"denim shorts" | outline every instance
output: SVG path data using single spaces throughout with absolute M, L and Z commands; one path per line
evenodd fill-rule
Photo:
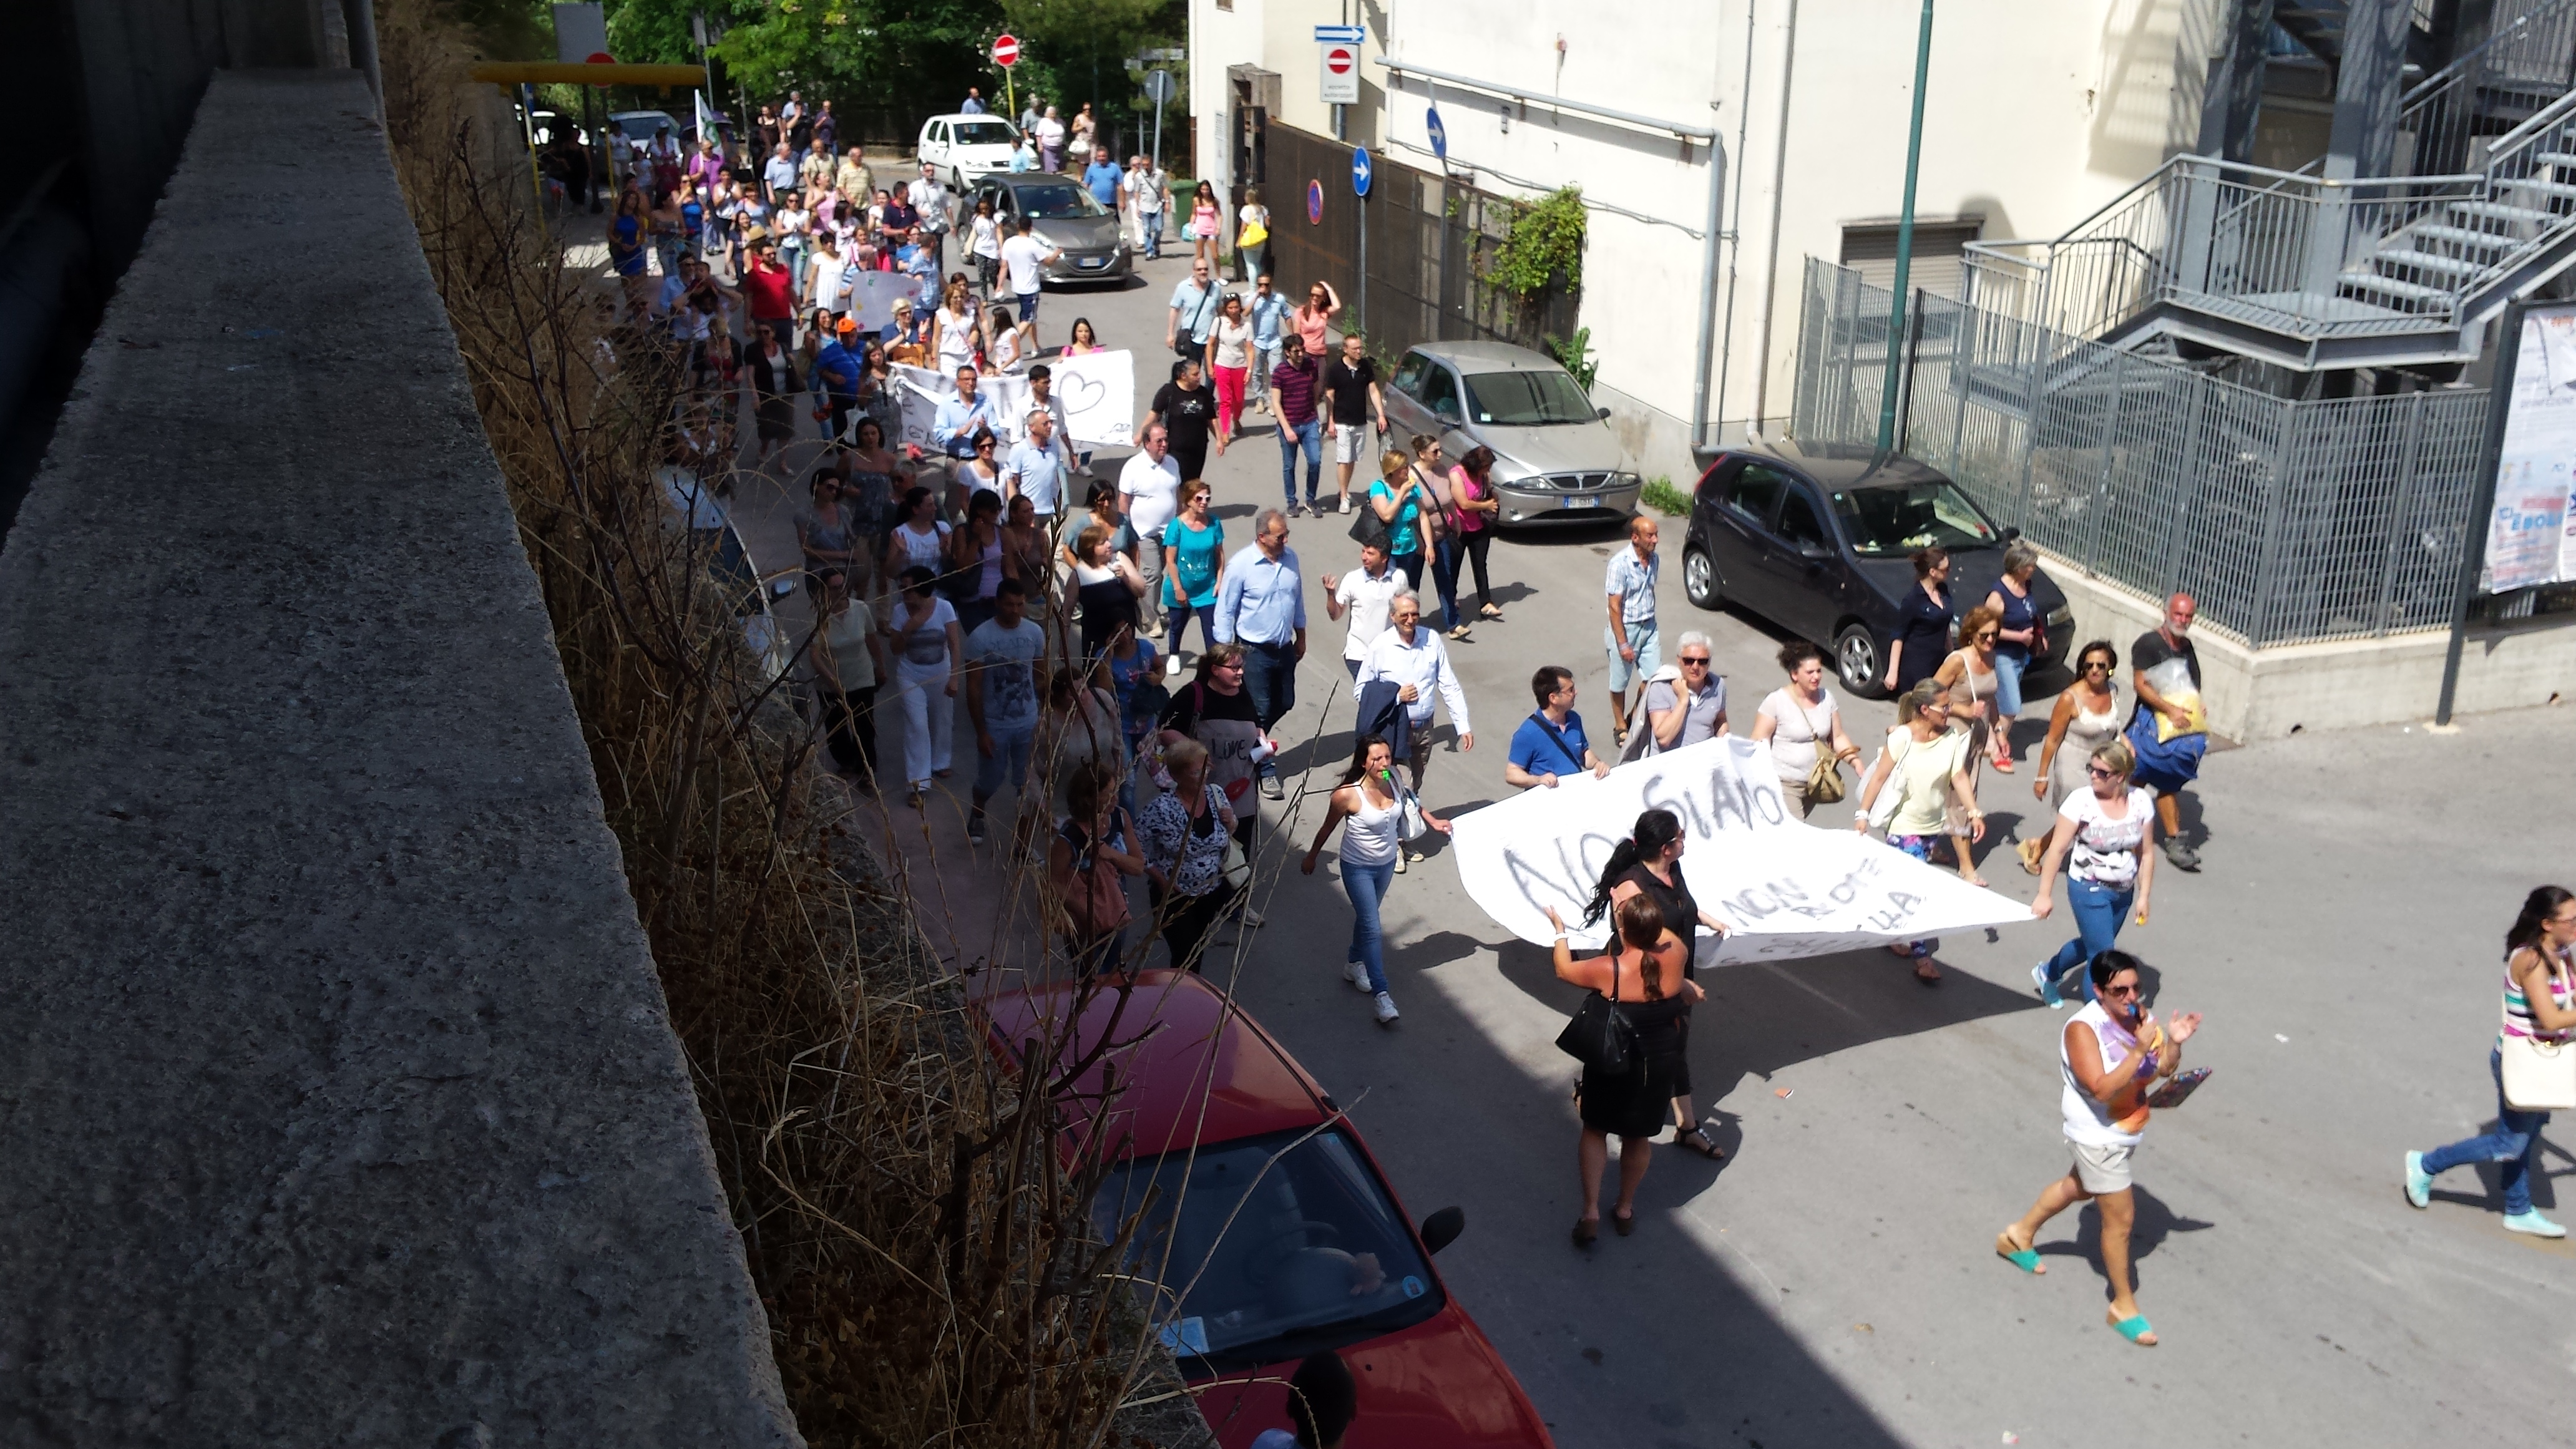
M 1628 689 L 1632 675 L 1641 682 L 1653 675 L 1660 666 L 1659 639 L 1655 622 L 1626 624 L 1627 640 L 1637 653 L 1633 664 L 1622 658 L 1617 634 L 1604 624 L 1604 641 L 1609 661 L 1609 688 L 1615 692 Z

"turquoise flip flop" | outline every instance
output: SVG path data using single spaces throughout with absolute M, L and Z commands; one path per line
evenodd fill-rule
M 2011 1249 L 2009 1239 L 1999 1233 L 1995 1250 L 1997 1255 L 2026 1273 L 2036 1275 L 2044 1271 L 2035 1248 Z
M 2118 1322 L 2112 1325 L 2123 1337 L 2134 1344 L 2139 1344 L 2143 1336 L 2153 1332 L 2152 1326 L 2144 1315 L 2140 1314 Z

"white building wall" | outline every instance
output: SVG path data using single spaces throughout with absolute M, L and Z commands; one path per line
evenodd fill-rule
M 1775 428 L 1791 407 L 1803 258 L 1837 256 L 1845 222 L 1894 216 L 1900 208 L 1919 4 L 1914 0 L 1718 0 L 1684 7 L 1622 0 L 1546 8 L 1495 0 L 1386 0 L 1357 7 L 1366 29 L 1363 104 L 1351 109 L 1349 138 L 1428 170 L 1423 114 L 1435 90 L 1410 76 L 1391 86 L 1379 54 L 1505 86 L 1720 130 L 1726 241 L 1711 306 L 1721 318 L 1711 414 L 1733 438 L 1760 412 Z M 2219 0 L 1942 0 L 1935 23 L 1916 214 L 1984 213 L 1986 238 L 2056 236 L 2193 143 Z M 1437 84 L 1452 162 L 1489 189 L 1529 197 L 1566 183 L 1651 221 L 1596 210 L 1591 217 L 1582 308 L 1611 405 L 1644 471 L 1686 479 L 1701 269 L 1710 156 L 1666 135 Z M 1192 0 L 1194 105 L 1209 173 L 1225 162 L 1226 66 L 1248 62 L 1282 74 L 1282 122 L 1327 134 L 1311 26 L 1344 19 L 1341 0 Z M 1795 33 L 1784 141 L 1781 73 Z M 1765 292 L 1772 301 L 1767 369 L 1762 363 Z

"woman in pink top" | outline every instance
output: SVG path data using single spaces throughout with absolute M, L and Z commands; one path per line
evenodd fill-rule
M 1219 232 L 1221 213 L 1212 184 L 1203 180 L 1197 184 L 1188 231 L 1193 241 L 1193 260 L 1204 258 L 1213 272 L 1219 263 Z
M 1307 302 L 1291 311 L 1289 321 L 1301 339 L 1306 357 L 1321 361 L 1331 357 L 1326 346 L 1328 329 L 1331 322 L 1343 309 L 1340 299 L 1329 283 L 1318 281 L 1311 285 Z
M 1481 619 L 1500 621 L 1502 613 L 1492 600 L 1488 574 L 1488 554 L 1500 505 L 1490 475 L 1496 457 L 1490 447 L 1478 445 L 1465 454 L 1449 473 L 1450 502 L 1456 518 L 1457 543 L 1472 568 Z

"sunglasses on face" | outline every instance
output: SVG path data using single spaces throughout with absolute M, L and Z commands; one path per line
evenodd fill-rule
M 2135 984 L 2105 986 L 2099 989 L 2099 994 L 2106 996 L 2125 997 L 2135 997 L 2141 994 L 2141 988 Z
M 2108 672 L 2112 666 L 2108 662 L 2096 659 L 2085 662 L 2081 667 L 2086 672 Z
M 1678 661 L 1682 666 L 1704 668 L 1708 666 L 1710 662 L 1707 658 L 1699 658 L 1683 657 Z
M 2087 774 L 2092 778 L 2108 780 L 2120 778 L 2120 772 L 2104 767 L 2096 765 L 2087 766 Z

